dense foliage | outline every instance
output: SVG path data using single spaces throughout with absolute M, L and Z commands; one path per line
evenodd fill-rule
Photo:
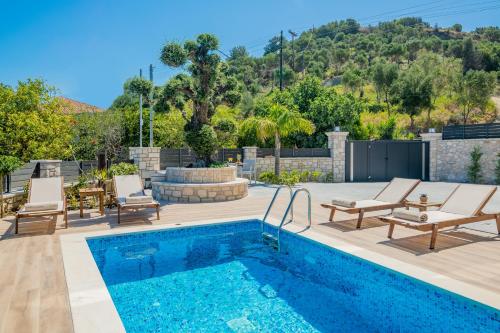
M 68 157 L 70 153 L 68 142 L 71 142 L 70 118 L 62 113 L 60 101 L 55 98 L 55 91 L 40 80 L 28 80 L 24 82 L 19 82 L 16 88 L 11 87 L 0 84 L 0 155 L 7 155 L 14 156 L 24 161 L 35 159 L 47 159 L 54 158 L 58 159 Z

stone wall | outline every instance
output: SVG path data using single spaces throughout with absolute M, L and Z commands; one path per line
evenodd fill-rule
M 156 199 L 162 199 L 170 202 L 191 203 L 228 201 L 240 199 L 248 195 L 248 180 L 239 178 L 235 180 L 230 182 L 222 183 L 196 184 L 173 183 L 167 182 L 153 182 L 152 187 L 153 197 Z
M 328 132 L 324 134 L 328 136 L 328 146 L 331 150 L 332 161 L 333 167 L 333 182 L 345 182 L 345 148 L 347 137 L 350 132 Z
M 181 183 L 221 183 L 233 181 L 236 179 L 236 167 L 232 167 L 214 168 L 186 168 L 168 167 L 166 171 L 166 179 L 168 182 Z
M 495 169 L 498 158 L 497 155 L 500 151 L 500 138 L 495 139 L 476 139 L 454 140 L 437 140 L 435 148 L 436 152 L 436 180 L 445 181 L 450 181 L 463 182 L 467 181 L 467 174 L 468 168 L 471 162 L 470 155 L 475 146 L 479 146 L 483 154 L 480 161 L 483 178 L 483 182 L 487 183 L 494 184 L 495 180 Z
M 160 147 L 129 147 L 129 158 L 133 160 L 135 164 L 139 167 L 139 172 L 141 177 L 143 181 L 148 178 L 150 179 L 158 176 L 158 172 L 160 169 Z
M 291 158 L 280 158 L 280 172 L 289 172 L 295 170 L 300 171 L 298 172 L 308 171 L 312 172 L 316 171 L 320 172 L 324 175 L 328 173 L 332 172 L 332 159 L 328 157 L 295 157 Z M 275 157 L 271 157 L 259 158 L 256 159 L 256 165 L 257 177 L 260 173 L 269 171 L 274 172 Z

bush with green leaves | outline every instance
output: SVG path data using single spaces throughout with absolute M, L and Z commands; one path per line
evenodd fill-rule
M 211 155 L 216 151 L 218 144 L 216 131 L 209 125 L 203 125 L 199 131 L 192 130 L 186 133 L 186 138 L 196 155 L 200 160 L 204 162 L 204 166 L 209 166 L 211 162 Z
M 468 168 L 468 174 L 467 172 L 469 182 L 474 183 L 480 183 L 482 180 L 482 173 L 480 160 L 481 160 L 483 154 L 479 146 L 475 146 L 471 153 L 470 154 L 470 158 L 471 162 Z
M 323 174 L 319 171 L 313 171 L 311 174 L 310 180 L 313 182 L 318 182 L 320 179 L 322 175 Z
M 4 176 L 11 173 L 23 165 L 23 162 L 18 158 L 14 156 L 10 156 L 0 155 L 0 217 L 4 218 L 3 217 L 4 212 L 3 201 L 3 189 L 4 185 L 3 184 Z
M 273 173 L 275 172 L 267 171 L 269 172 L 264 172 L 260 173 L 259 178 L 259 180 L 265 183 L 273 184 L 277 184 L 278 182 L 278 177 Z
M 328 172 L 324 177 L 324 182 L 328 183 L 332 183 L 334 179 L 334 177 L 333 172 Z
M 137 174 L 139 170 L 138 166 L 134 164 L 122 162 L 117 164 L 113 165 L 109 168 L 108 173 L 110 177 L 122 175 L 130 175 Z

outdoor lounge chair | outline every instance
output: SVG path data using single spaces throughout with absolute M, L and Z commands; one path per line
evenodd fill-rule
M 63 177 L 52 177 L 50 178 L 32 178 L 29 182 L 29 190 L 27 202 L 16 214 L 16 218 L 15 233 L 18 234 L 19 222 L 20 218 L 31 217 L 64 215 L 65 227 L 68 228 L 67 205 L 64 190 L 64 182 Z
M 437 237 L 438 230 L 442 228 L 476 222 L 495 219 L 499 235 L 500 233 L 500 213 L 488 214 L 482 213 L 482 210 L 497 190 L 496 186 L 466 184 L 462 184 L 457 187 L 445 201 L 438 210 L 418 213 L 419 217 L 425 214 L 425 222 L 419 222 L 399 217 L 392 216 L 380 217 L 380 220 L 390 223 L 388 237 L 391 238 L 396 224 L 401 225 L 405 227 L 422 231 L 432 231 L 429 249 L 434 249 Z
M 115 199 L 118 210 L 118 223 L 120 223 L 120 218 L 121 210 L 129 209 L 150 208 L 156 208 L 157 217 L 158 221 L 160 219 L 159 212 L 159 203 L 152 198 L 152 197 L 145 194 L 143 185 L 139 175 L 126 175 L 122 176 L 113 176 L 113 184 L 115 195 Z
M 345 200 L 332 200 L 332 204 L 321 204 L 323 208 L 331 209 L 329 220 L 332 222 L 336 211 L 338 210 L 348 214 L 359 214 L 356 227 L 358 229 L 360 228 L 363 218 L 365 212 L 369 212 L 382 211 L 395 208 L 404 207 L 404 202 L 407 197 L 420 182 L 420 180 L 414 179 L 394 178 L 387 186 L 372 199 L 368 200 L 361 200 L 348 202 L 344 205 L 340 203 Z
M 251 182 L 253 178 L 255 184 L 256 182 L 256 175 L 255 160 L 248 160 L 243 162 L 242 170 L 241 172 L 242 176 L 248 175 L 249 179 L 250 183 Z

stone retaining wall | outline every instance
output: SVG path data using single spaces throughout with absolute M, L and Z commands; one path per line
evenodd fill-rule
M 182 183 L 222 183 L 234 181 L 236 178 L 236 167 L 210 168 L 183 168 L 169 167 L 166 171 L 166 178 L 167 182 Z
M 468 168 L 471 162 L 470 154 L 475 147 L 479 146 L 483 154 L 480 161 L 483 180 L 486 183 L 494 184 L 495 180 L 495 169 L 498 158 L 497 155 L 500 151 L 500 138 L 495 139 L 476 139 L 454 140 L 441 140 L 437 141 L 436 152 L 436 172 L 437 180 L 446 181 L 463 182 L 467 181 L 467 174 Z
M 240 199 L 247 196 L 248 192 L 248 180 L 239 178 L 231 182 L 208 184 L 192 184 L 161 182 L 153 182 L 152 187 L 153 197 L 156 199 L 162 199 L 172 202 L 189 203 L 212 202 L 230 201 Z
M 298 172 L 308 171 L 312 172 L 316 171 L 325 174 L 332 172 L 333 168 L 332 159 L 328 157 L 295 157 L 291 158 L 280 158 L 280 172 L 289 172 L 295 170 L 300 171 Z M 272 157 L 258 158 L 256 160 L 256 165 L 257 177 L 260 173 L 269 171 L 274 172 L 275 159 L 271 156 Z

